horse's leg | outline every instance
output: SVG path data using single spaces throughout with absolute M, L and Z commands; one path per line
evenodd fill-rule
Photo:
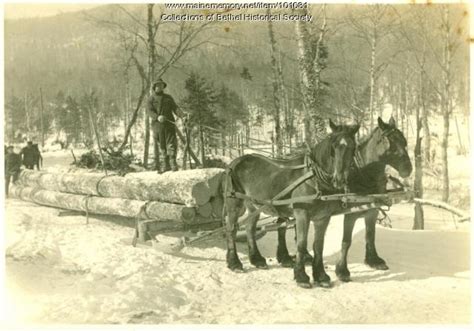
M 306 251 L 304 257 L 305 264 L 310 265 L 311 265 L 313 261 L 313 257 L 306 248 Z M 297 237 L 296 228 L 295 231 L 295 241 L 297 241 Z
M 320 219 L 314 219 L 314 241 L 313 248 L 314 252 L 313 267 L 313 278 L 316 285 L 327 288 L 331 287 L 331 281 L 329 275 L 325 271 L 323 260 L 323 256 L 324 240 L 326 231 L 330 220 L 330 215 Z
M 294 209 L 294 214 L 296 221 L 297 242 L 297 246 L 296 259 L 294 267 L 294 277 L 298 285 L 299 286 L 305 288 L 311 288 L 310 277 L 306 274 L 305 269 L 304 257 L 307 250 L 307 238 L 309 223 L 308 212 L 304 209 Z
M 233 198 L 227 198 L 225 204 L 226 202 L 226 206 L 227 216 L 225 217 L 226 223 L 226 235 L 227 253 L 226 257 L 228 269 L 229 268 L 234 271 L 243 271 L 243 266 L 239 258 L 237 253 L 236 242 L 236 235 L 238 224 L 239 211 L 241 206 L 241 202 L 237 199 Z
M 340 258 L 336 265 L 336 274 L 338 278 L 342 281 L 346 282 L 350 281 L 350 272 L 347 267 L 347 259 L 348 251 L 351 245 L 352 241 L 352 235 L 354 226 L 357 219 L 357 215 L 351 214 L 346 214 L 344 217 L 344 224 L 343 241 L 342 239 Z
M 375 245 L 375 239 L 376 223 L 378 212 L 379 211 L 375 209 L 367 212 L 365 216 L 366 232 L 366 250 L 365 263 L 372 268 L 379 270 L 387 270 L 389 269 L 384 260 L 378 256 Z
M 255 237 L 257 221 L 259 220 L 260 212 L 252 217 L 248 218 L 246 228 L 247 240 L 249 252 L 249 257 L 250 263 L 258 268 L 264 269 L 268 268 L 266 261 L 259 251 L 257 246 Z M 255 212 L 256 208 L 250 203 L 246 201 L 246 206 L 249 214 Z
M 276 253 L 277 260 L 283 267 L 287 268 L 291 268 L 294 266 L 294 262 L 290 255 L 289 254 L 286 243 L 286 227 L 279 227 L 277 230 L 278 235 L 278 239 L 277 254 Z M 277 220 L 277 224 L 280 224 L 285 222 L 289 219 L 285 217 L 279 217 Z

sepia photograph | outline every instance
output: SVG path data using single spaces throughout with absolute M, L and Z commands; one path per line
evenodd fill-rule
M 471 249 L 470 58 L 470 1 L 374 1 L 318 2 L 230 0 L 201 1 L 163 0 L 152 2 L 2 2 L 3 26 L 3 119 L 4 171 L 2 318 L 0 328 L 123 326 L 135 329 L 141 325 L 234 326 L 302 326 L 441 326 L 472 327 Z

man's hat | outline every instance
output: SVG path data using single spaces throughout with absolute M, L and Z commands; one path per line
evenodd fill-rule
M 163 84 L 165 89 L 167 85 L 166 82 L 164 82 L 160 77 L 158 80 L 154 82 L 152 88 L 155 89 L 156 85 L 161 84 Z

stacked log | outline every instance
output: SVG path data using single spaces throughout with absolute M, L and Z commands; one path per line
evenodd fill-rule
M 44 190 L 36 188 L 20 186 L 12 186 L 10 193 L 12 197 L 35 203 L 41 205 L 64 209 L 88 212 L 93 214 L 110 215 L 117 215 L 127 217 L 143 219 L 149 219 L 161 221 L 180 221 L 188 224 L 192 223 L 195 217 L 195 212 L 194 208 L 176 204 L 165 203 L 156 201 L 150 202 L 135 200 L 116 198 L 106 198 L 94 196 L 88 196 Z
M 223 200 L 220 196 L 219 188 L 223 173 L 222 169 L 209 168 L 166 173 L 159 175 L 154 172 L 133 173 L 122 177 L 114 175 L 108 176 L 97 173 L 51 173 L 40 171 L 23 170 L 20 175 L 19 186 L 12 186 L 12 196 L 43 205 L 72 210 L 87 211 L 98 214 L 107 214 L 158 220 L 163 221 L 179 221 L 188 224 L 204 223 L 221 219 Z

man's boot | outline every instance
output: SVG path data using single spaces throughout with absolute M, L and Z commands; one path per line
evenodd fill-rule
M 170 157 L 167 155 L 164 156 L 164 161 L 165 167 L 163 172 L 166 172 L 171 170 L 170 161 Z
M 155 155 L 155 169 L 159 175 L 160 174 L 162 173 L 161 168 L 161 164 L 159 159 L 160 158 L 156 156 L 156 153 Z
M 172 171 L 178 171 L 178 166 L 176 160 L 176 155 L 170 155 L 170 163 Z

